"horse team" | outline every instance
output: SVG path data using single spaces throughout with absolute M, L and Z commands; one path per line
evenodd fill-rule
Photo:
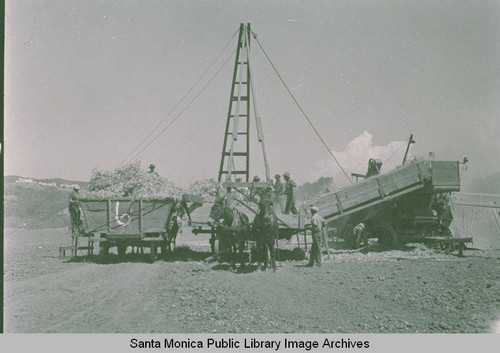
M 243 213 L 229 203 L 225 197 L 221 197 L 215 201 L 214 205 L 211 209 L 209 217 L 209 222 L 213 227 L 217 227 L 217 233 L 218 241 L 227 245 L 225 251 L 230 252 L 231 261 L 233 269 L 236 269 L 236 263 L 238 259 L 241 267 L 245 267 L 245 261 L 244 252 L 245 246 L 249 240 L 256 242 L 257 246 L 256 256 L 258 261 L 251 254 L 250 263 L 258 262 L 258 268 L 264 261 L 264 271 L 269 265 L 269 261 L 274 272 L 276 270 L 275 249 L 275 244 L 279 234 L 279 228 L 278 219 L 274 211 L 273 202 L 270 198 L 262 197 L 258 204 L 259 208 L 254 220 L 250 223 L 248 216 Z

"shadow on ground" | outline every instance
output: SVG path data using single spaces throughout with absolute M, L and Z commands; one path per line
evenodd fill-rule
M 105 256 L 101 255 L 95 255 L 90 257 L 86 257 L 81 256 L 69 259 L 65 262 L 79 263 L 90 262 L 90 263 L 105 264 L 130 263 L 147 263 L 151 262 L 149 254 L 132 253 L 128 253 L 120 257 L 118 254 L 109 254 Z M 203 261 L 210 257 L 211 253 L 208 251 L 199 251 L 193 250 L 187 246 L 180 246 L 170 252 L 169 250 L 165 255 L 158 254 L 156 261 L 175 262 Z

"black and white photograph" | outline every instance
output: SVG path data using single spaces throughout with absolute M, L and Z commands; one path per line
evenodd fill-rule
M 237 337 L 249 347 L 206 345 L 202 348 L 309 351 L 297 334 L 322 334 L 318 349 L 366 348 L 362 334 L 488 334 L 500 338 L 500 1 L 483 1 L 213 0 L 21 0 L 5 1 L 3 177 L 3 333 L 132 334 L 169 335 L 160 348 L 194 348 L 197 333 L 216 338 Z M 152 342 L 133 339 L 125 347 L 156 348 Z M 259 334 L 287 334 L 287 339 L 261 340 Z

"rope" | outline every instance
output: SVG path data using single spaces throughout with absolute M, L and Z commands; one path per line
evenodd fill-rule
M 331 156 L 340 168 L 345 176 L 349 181 L 350 183 L 354 183 L 349 177 L 339 162 L 336 158 L 333 153 L 319 133 L 305 112 L 302 108 L 293 94 L 286 84 L 282 77 L 264 49 L 261 44 L 257 37 L 256 33 L 252 31 L 254 38 L 263 52 L 269 62 L 279 78 L 286 89 L 305 118 L 327 150 Z
M 151 141 L 138 152 L 130 161 L 134 161 L 140 154 L 160 137 L 175 121 L 179 118 L 204 91 L 208 86 L 215 78 L 225 66 L 236 52 L 236 49 L 235 49 L 214 75 L 201 90 L 188 104 L 166 127 L 160 131 L 160 133 L 156 135 L 154 139 Z
M 133 153 L 137 151 L 140 147 L 148 138 L 152 136 L 155 131 L 159 128 L 161 124 L 165 122 L 172 113 L 186 98 L 193 90 L 207 73 L 214 65 L 222 54 L 233 40 L 239 30 L 236 30 L 231 38 L 224 47 L 218 54 L 216 57 L 203 73 L 198 79 L 175 106 L 173 106 L 167 114 L 155 127 L 127 156 L 117 167 L 119 167 L 124 164 Z

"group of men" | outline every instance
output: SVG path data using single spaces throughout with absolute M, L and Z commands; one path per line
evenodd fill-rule
M 297 186 L 295 182 L 290 178 L 290 173 L 286 171 L 283 175 L 284 183 L 281 179 L 281 174 L 275 174 L 275 180 L 272 184 L 272 190 L 261 189 L 257 188 L 250 188 L 250 199 L 254 199 L 258 195 L 261 199 L 265 193 L 272 193 L 272 201 L 279 206 L 280 209 L 283 214 L 289 214 L 291 211 L 294 215 L 299 213 L 296 207 L 295 202 L 295 190 L 294 190 Z M 255 176 L 252 181 L 254 183 L 260 182 L 260 177 Z M 283 202 L 283 197 L 286 197 L 285 202 Z
M 295 189 L 297 186 L 295 182 L 290 178 L 290 173 L 286 171 L 283 175 L 284 183 L 281 179 L 281 174 L 275 174 L 275 180 L 272 184 L 273 188 L 272 193 L 272 197 L 275 204 L 279 205 L 281 212 L 288 215 L 291 211 L 294 215 L 299 213 L 295 204 Z M 318 208 L 315 206 L 311 206 L 310 209 L 311 214 L 310 227 L 312 234 L 312 243 L 309 263 L 305 266 L 312 267 L 316 262 L 317 266 L 321 266 L 321 239 L 326 226 L 326 223 L 323 217 L 318 214 Z M 253 199 L 257 194 L 261 199 L 265 193 L 270 192 L 270 190 L 255 188 L 251 188 L 250 193 L 250 198 Z M 255 176 L 252 182 L 256 183 L 260 182 L 260 178 Z M 286 200 L 285 205 L 283 205 L 283 196 L 286 196 Z

